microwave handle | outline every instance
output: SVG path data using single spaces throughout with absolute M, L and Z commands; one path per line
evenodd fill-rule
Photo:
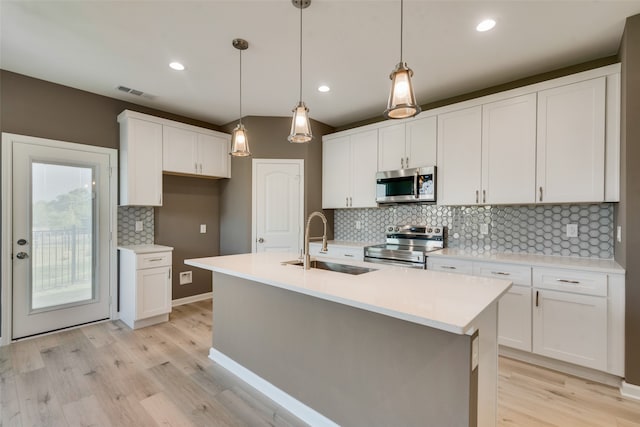
M 417 169 L 414 173 L 414 196 L 417 200 L 419 197 L 418 178 L 419 174 L 418 170 Z

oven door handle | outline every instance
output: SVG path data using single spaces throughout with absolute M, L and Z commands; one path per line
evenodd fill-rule
M 365 256 L 364 261 L 366 262 L 378 264 L 382 264 L 402 267 L 416 269 L 426 269 L 426 263 L 414 263 L 397 261 L 387 260 L 389 259 L 370 258 Z
M 419 197 L 418 178 L 419 174 L 418 170 L 417 169 L 414 173 L 414 196 L 417 200 Z

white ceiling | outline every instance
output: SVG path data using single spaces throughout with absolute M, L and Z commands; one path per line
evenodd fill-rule
M 289 0 L 179 1 L 0 1 L 0 68 L 18 73 L 222 125 L 238 118 L 238 51 L 232 47 L 231 40 L 238 37 L 248 40 L 251 47 L 243 53 L 243 115 L 288 116 L 298 100 L 298 75 L 299 11 Z M 414 71 L 414 83 L 419 103 L 423 104 L 558 68 L 616 54 L 626 17 L 640 13 L 640 1 L 454 1 L 405 1 L 404 59 Z M 304 97 L 312 118 L 335 127 L 379 115 L 385 109 L 390 82 L 388 76 L 400 57 L 400 2 L 396 0 L 314 0 L 304 12 Z M 475 32 L 476 23 L 488 16 L 498 21 L 495 29 L 486 33 Z M 141 98 L 115 90 L 118 84 L 146 92 Z M 172 70 L 166 64 L 177 59 L 188 67 L 183 73 Z M 331 93 L 319 93 L 316 89 L 321 82 L 331 86 Z

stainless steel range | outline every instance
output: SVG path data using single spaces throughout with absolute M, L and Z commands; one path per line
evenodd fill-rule
M 440 226 L 412 225 L 397 225 L 395 226 L 388 226 L 386 230 L 386 243 L 382 244 L 365 247 L 365 261 L 370 262 L 398 265 L 413 268 L 426 269 L 426 265 L 427 253 L 444 248 L 444 243 L 446 239 L 446 227 Z

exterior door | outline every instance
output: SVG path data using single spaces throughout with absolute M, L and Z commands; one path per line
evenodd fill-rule
M 262 252 L 271 251 L 299 253 L 302 246 L 302 242 L 304 206 L 304 160 L 289 160 L 253 159 L 253 252 Z
M 111 210 L 112 197 L 110 176 L 114 150 L 99 149 L 71 143 L 47 144 L 38 139 L 25 137 L 12 140 L 12 304 L 12 338 L 15 339 L 109 318 L 110 314 L 111 243 L 110 236 L 112 227 Z

